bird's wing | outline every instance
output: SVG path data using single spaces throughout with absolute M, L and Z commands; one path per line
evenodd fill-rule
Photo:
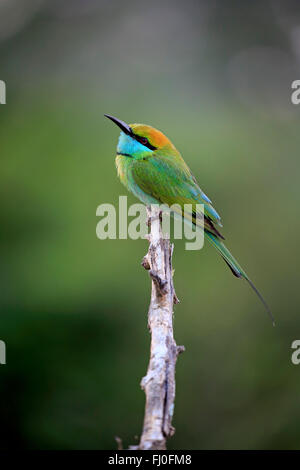
M 193 218 L 197 217 L 196 204 L 204 204 L 205 228 L 213 233 L 221 236 L 213 224 L 214 221 L 220 224 L 220 217 L 213 207 L 210 200 L 202 191 L 182 158 L 178 158 L 155 155 L 142 160 L 135 160 L 131 168 L 131 173 L 133 181 L 143 192 L 153 197 L 160 202 L 169 205 L 178 204 L 183 208 L 183 204 L 190 204 L 195 205 L 195 210 L 193 207 Z

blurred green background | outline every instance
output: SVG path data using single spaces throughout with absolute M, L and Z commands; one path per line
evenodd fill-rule
M 7 343 L 7 364 L 0 366 L 0 447 L 8 449 L 116 449 L 115 435 L 122 437 L 125 446 L 136 443 L 142 429 L 144 394 L 138 385 L 147 368 L 149 349 L 147 312 L 150 296 L 150 280 L 139 264 L 147 249 L 146 241 L 96 239 L 96 207 L 103 202 L 115 204 L 126 191 L 117 179 L 114 160 L 118 129 L 102 115 L 107 112 L 129 122 L 144 122 L 165 131 L 183 155 L 204 190 L 222 216 L 227 244 L 263 293 L 272 309 L 278 325 L 273 329 L 260 302 L 246 284 L 236 279 L 209 245 L 199 252 L 185 251 L 183 242 L 176 241 L 174 256 L 176 290 L 181 302 L 175 309 L 175 338 L 187 348 L 177 363 L 176 435 L 169 441 L 169 448 L 202 449 L 300 448 L 300 368 L 291 363 L 291 342 L 299 337 L 299 186 L 300 108 L 291 103 L 291 82 L 300 78 L 300 13 L 298 1 L 171 1 L 161 2 L 0 0 L 0 78 L 7 84 L 7 104 L 0 106 L 1 197 L 0 338 Z

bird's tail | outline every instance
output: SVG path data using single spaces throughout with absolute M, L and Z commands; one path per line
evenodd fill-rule
M 275 323 L 274 318 L 269 307 L 264 299 L 258 290 L 249 278 L 245 271 L 241 267 L 230 252 L 219 238 L 211 233 L 205 230 L 205 235 L 209 242 L 215 247 L 222 257 L 231 270 L 234 275 L 239 278 L 242 278 L 246 280 L 257 295 L 263 304 L 271 319 L 274 327 Z

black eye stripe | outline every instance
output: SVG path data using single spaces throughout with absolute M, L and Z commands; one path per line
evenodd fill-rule
M 133 137 L 139 142 L 143 145 L 147 147 L 152 150 L 156 150 L 156 147 L 155 147 L 149 143 L 148 139 L 145 137 L 140 136 L 133 134 Z

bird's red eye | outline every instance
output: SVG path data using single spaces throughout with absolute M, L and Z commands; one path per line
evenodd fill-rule
M 143 145 L 147 145 L 148 141 L 149 140 L 145 137 L 140 137 L 139 141 L 140 139 L 140 141 Z
M 137 134 L 132 134 L 133 138 L 135 139 L 143 145 L 148 147 L 151 150 L 156 150 L 156 147 L 153 146 L 146 137 L 135 135 Z

